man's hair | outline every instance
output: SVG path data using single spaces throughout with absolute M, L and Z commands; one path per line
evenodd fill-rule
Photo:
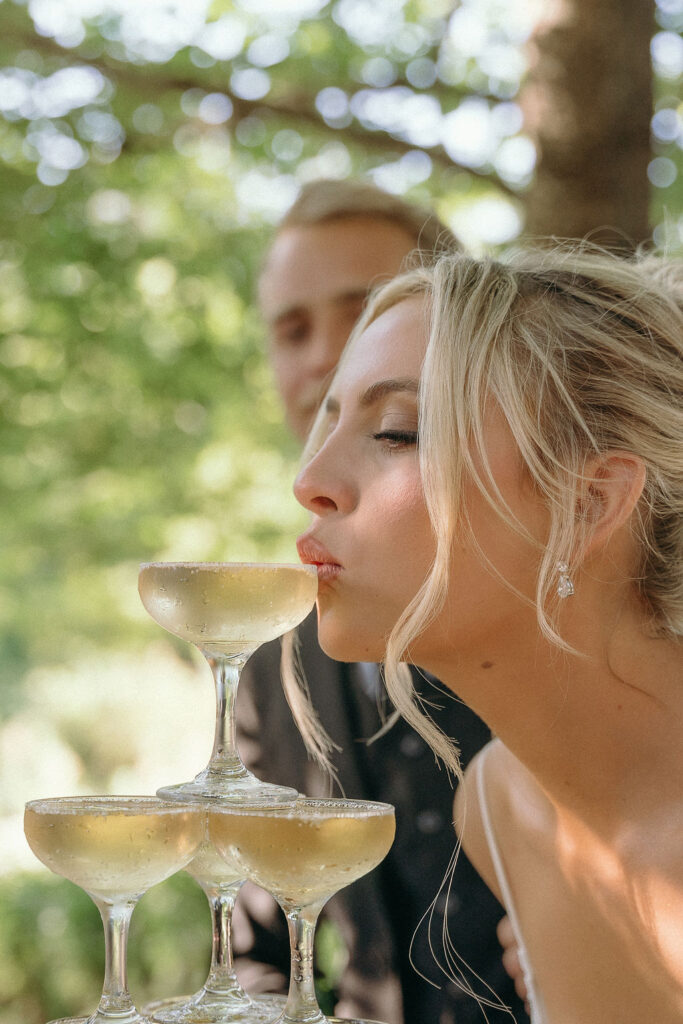
M 368 182 L 342 180 L 320 179 L 303 186 L 297 198 L 278 225 L 278 232 L 288 227 L 311 226 L 335 221 L 362 218 L 385 220 L 405 230 L 414 240 L 415 248 L 424 252 L 462 249 L 461 245 L 453 233 L 431 210 L 393 195 Z

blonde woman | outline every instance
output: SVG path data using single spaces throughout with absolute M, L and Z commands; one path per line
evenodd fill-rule
M 454 747 L 417 704 L 403 662 L 415 663 L 440 678 L 487 722 L 497 737 L 473 762 L 459 791 L 456 824 L 469 857 L 507 910 L 516 934 L 534 1024 L 679 1024 L 683 1018 L 683 336 L 679 272 L 652 259 L 629 262 L 598 254 L 552 251 L 512 257 L 506 264 L 451 255 L 393 281 L 378 293 L 354 332 L 317 420 L 294 491 L 314 517 L 299 544 L 301 558 L 319 566 L 319 637 L 324 650 L 335 659 L 385 661 L 391 699 L 457 773 Z

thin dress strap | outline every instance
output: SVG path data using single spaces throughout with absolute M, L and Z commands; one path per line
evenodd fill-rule
M 507 914 L 516 940 L 518 957 L 527 991 L 527 1000 L 530 1010 L 531 1024 L 545 1024 L 545 1019 L 540 1000 L 535 989 L 533 972 L 523 939 L 511 891 L 494 832 L 487 799 L 484 775 L 484 765 L 493 743 L 489 743 L 482 751 L 476 762 L 476 780 L 479 803 L 484 830 L 489 850 Z

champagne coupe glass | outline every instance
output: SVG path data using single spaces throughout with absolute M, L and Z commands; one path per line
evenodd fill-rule
M 195 644 L 206 657 L 214 675 L 217 707 L 213 750 L 209 764 L 192 782 L 160 788 L 158 795 L 168 799 L 192 799 L 265 803 L 293 802 L 298 794 L 292 788 L 265 784 L 245 769 L 236 746 L 234 708 L 241 670 L 248 657 L 262 644 L 296 626 L 311 611 L 317 592 L 317 573 L 314 567 L 298 565 L 223 563 L 151 563 L 140 566 L 139 591 L 145 608 L 157 622 L 172 633 Z M 282 996 L 249 997 L 240 986 L 233 969 L 231 934 L 232 910 L 244 876 L 226 864 L 207 843 L 188 868 L 208 897 L 212 921 L 212 956 L 209 974 L 201 990 L 193 995 L 160 1000 L 145 1007 L 145 1012 L 163 1024 L 224 1024 L 235 1021 L 254 1024 L 272 1020 L 281 1012 Z
M 313 607 L 317 592 L 317 572 L 314 566 L 273 564 L 176 562 L 172 563 L 144 563 L 140 568 L 139 591 L 143 604 L 151 617 L 171 633 L 196 645 L 206 658 L 212 670 L 216 687 L 217 709 L 213 751 L 208 765 L 193 781 L 158 789 L 158 796 L 178 800 L 199 799 L 268 805 L 293 802 L 298 794 L 291 788 L 263 783 L 247 770 L 238 753 L 235 732 L 234 706 L 241 671 L 247 659 L 260 645 L 281 635 L 298 625 Z
M 25 806 L 24 829 L 29 845 L 36 856 L 51 870 L 75 883 L 88 893 L 100 911 L 105 931 L 105 973 L 103 990 L 98 1009 L 89 1017 L 62 1018 L 57 1024 L 148 1024 L 148 1019 L 137 1012 L 127 988 L 126 948 L 131 915 L 138 900 L 150 887 L 169 877 L 188 863 L 203 840 L 206 829 L 206 811 L 199 806 L 168 802 L 155 797 L 135 796 L 85 796 L 55 798 L 31 801 Z
M 273 995 L 250 997 L 243 990 L 236 976 L 233 965 L 231 933 L 232 911 L 244 879 L 236 862 L 227 863 L 207 839 L 185 869 L 198 883 L 207 897 L 211 911 L 213 934 L 211 964 L 208 976 L 201 989 L 192 996 L 182 996 L 156 1001 L 144 1007 L 144 1013 L 160 1024 L 228 1024 L 240 1022 L 244 1024 L 269 1024 L 280 1014 L 285 1001 L 283 996 Z
M 291 807 L 258 808 L 250 806 L 212 805 L 209 809 L 209 836 L 214 845 L 228 863 L 238 863 L 245 875 L 272 894 L 281 906 L 288 921 L 291 949 L 290 987 L 287 1002 L 276 1024 L 330 1024 L 338 1018 L 326 1018 L 320 1010 L 315 994 L 313 974 L 313 946 L 317 918 L 323 906 L 333 894 L 374 868 L 389 852 L 395 833 L 394 807 L 388 804 L 361 800 L 301 798 Z M 345 1024 L 373 1024 L 367 1021 L 349 1021 Z

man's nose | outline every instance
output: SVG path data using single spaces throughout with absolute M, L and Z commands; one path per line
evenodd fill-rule
M 309 364 L 310 372 L 321 378 L 325 377 L 335 369 L 344 347 L 346 340 L 345 334 L 335 323 L 327 323 L 317 326 L 313 334 L 309 351 Z

